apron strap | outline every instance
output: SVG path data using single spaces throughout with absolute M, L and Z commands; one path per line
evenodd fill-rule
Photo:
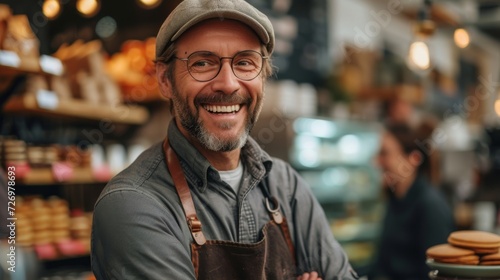
M 175 152 L 171 148 L 167 138 L 164 139 L 163 147 L 168 168 L 171 174 L 174 184 L 182 205 L 186 218 L 189 227 L 194 240 L 197 245 L 203 245 L 207 241 L 202 231 L 202 225 L 197 216 L 190 190 L 181 167 L 179 160 Z M 264 178 L 262 188 L 266 197 L 266 207 L 273 221 L 280 226 L 283 235 L 295 262 L 296 262 L 296 258 L 294 246 L 290 235 L 290 231 L 285 217 L 281 214 L 278 200 L 275 197 L 271 196 L 267 187 L 267 180 Z M 271 207 L 270 200 L 273 204 Z
M 279 201 L 275 197 L 270 195 L 267 184 L 267 178 L 265 178 L 262 183 L 262 189 L 266 197 L 266 207 L 273 221 L 279 226 L 287 244 L 294 261 L 294 264 L 296 264 L 296 259 L 295 250 L 286 218 L 281 214 L 280 209 Z M 271 207 L 270 200 L 273 204 Z
M 194 240 L 197 245 L 202 245 L 206 243 L 206 239 L 202 231 L 202 225 L 200 220 L 198 219 L 189 187 L 185 178 L 183 174 L 179 160 L 175 152 L 171 149 L 167 138 L 165 138 L 163 145 L 165 155 L 168 168 L 171 174 L 172 178 L 183 208 L 186 218 L 189 227 Z

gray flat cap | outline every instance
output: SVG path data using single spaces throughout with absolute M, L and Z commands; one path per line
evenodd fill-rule
M 169 44 L 179 38 L 183 33 L 194 25 L 204 20 L 215 18 L 237 20 L 247 25 L 254 30 L 260 39 L 265 45 L 270 54 L 272 53 L 275 41 L 273 27 L 267 16 L 245 1 L 241 0 L 184 0 L 171 12 L 162 25 L 156 37 L 156 57 L 158 58 L 166 49 Z

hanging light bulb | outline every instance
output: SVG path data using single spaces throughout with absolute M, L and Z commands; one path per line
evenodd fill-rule
M 500 117 L 500 88 L 499 86 L 497 96 L 495 101 L 494 104 L 494 109 L 496 114 Z
M 43 3 L 42 10 L 43 14 L 49 19 L 51 20 L 56 18 L 60 13 L 61 9 L 61 6 L 58 0 L 45 0 Z
M 162 1 L 163 0 L 137 0 L 138 4 L 142 7 L 146 9 L 152 9 L 158 6 Z
M 456 45 L 460 48 L 465 48 L 469 45 L 470 41 L 470 37 L 469 34 L 467 30 L 463 28 L 459 28 L 454 31 L 454 40 Z
M 429 19 L 430 9 L 430 1 L 425 1 L 425 5 L 423 7 L 419 12 L 419 20 L 415 26 L 414 34 L 415 32 L 414 38 L 409 47 L 407 58 L 407 64 L 410 69 L 420 74 L 426 74 L 430 70 L 432 66 L 430 49 L 427 42 L 429 37 L 434 33 L 436 27 L 434 21 Z
M 408 64 L 411 69 L 417 70 L 422 70 L 424 71 L 429 69 L 431 65 L 430 53 L 429 48 L 425 41 L 426 40 L 419 40 L 417 39 L 411 43 L 408 54 Z
M 95 15 L 96 15 L 100 8 L 100 5 L 99 0 L 77 0 L 76 7 L 79 12 L 84 16 L 87 17 L 91 17 Z

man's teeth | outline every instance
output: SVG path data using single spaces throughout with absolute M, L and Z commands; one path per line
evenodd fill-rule
M 217 105 L 204 105 L 204 107 L 207 111 L 215 113 L 234 113 L 239 111 L 240 109 L 240 105 L 221 106 Z

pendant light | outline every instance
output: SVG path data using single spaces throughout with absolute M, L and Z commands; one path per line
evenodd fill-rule
M 59 1 L 60 0 L 46 0 L 43 2 L 42 11 L 45 17 L 47 17 L 47 19 L 52 20 L 58 17 L 61 11 L 61 5 Z
M 457 28 L 454 32 L 454 41 L 456 45 L 460 48 L 466 48 L 470 43 L 470 36 L 468 31 L 464 28 Z
M 95 15 L 99 12 L 100 8 L 100 4 L 99 0 L 77 0 L 76 7 L 79 13 L 86 17 L 91 17 Z
M 430 0 L 425 0 L 423 7 L 419 11 L 418 20 L 415 26 L 414 31 L 414 37 L 409 47 L 408 53 L 406 61 L 409 68 L 414 71 L 420 74 L 425 74 L 432 68 L 431 53 L 428 44 L 428 40 L 433 34 L 435 30 L 435 23 L 430 18 L 430 11 L 431 5 Z
M 160 3 L 161 5 L 162 0 L 137 0 L 137 3 L 143 8 L 147 9 L 151 9 L 156 8 Z

